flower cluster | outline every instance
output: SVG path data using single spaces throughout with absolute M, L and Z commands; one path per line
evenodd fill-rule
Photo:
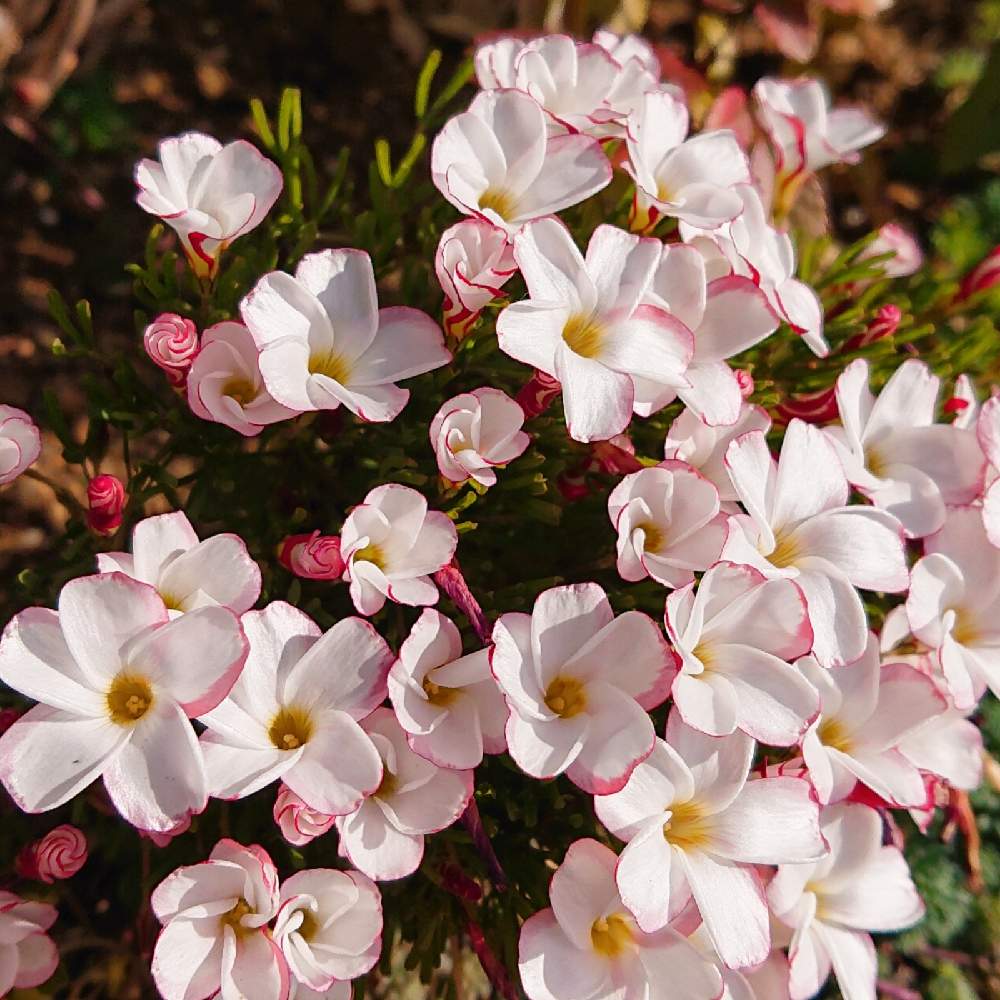
M 829 356 L 820 295 L 797 276 L 795 244 L 781 224 L 806 178 L 833 162 L 850 162 L 884 130 L 863 111 L 831 107 L 818 81 L 762 79 L 753 90 L 758 129 L 691 128 L 691 111 L 644 41 L 599 33 L 591 43 L 560 35 L 488 42 L 474 56 L 480 92 L 433 139 L 429 172 L 442 197 L 465 217 L 442 231 L 433 267 L 443 293 L 442 323 L 407 305 L 379 306 L 374 258 L 359 248 L 322 249 L 254 279 L 232 314 L 199 332 L 191 318 L 163 312 L 145 329 L 144 349 L 197 417 L 255 438 L 278 423 L 343 408 L 361 425 L 394 422 L 411 400 L 401 383 L 452 365 L 494 317 L 497 349 L 522 368 L 523 389 L 470 385 L 441 402 L 419 434 L 440 475 L 437 504 L 398 475 L 354 496 L 336 534 L 316 530 L 284 537 L 276 561 L 299 579 L 342 588 L 357 613 L 332 622 L 275 597 L 249 535 L 199 535 L 181 510 L 137 520 L 129 552 L 101 551 L 93 574 L 64 583 L 55 609 L 29 607 L 10 620 L 0 642 L 0 680 L 37 704 L 0 735 L 0 782 L 26 813 L 65 805 L 99 779 L 120 817 L 160 844 L 179 834 L 216 799 L 235 801 L 272 789 L 274 826 L 291 846 L 334 842 L 347 868 L 304 868 L 283 881 L 265 849 L 221 838 L 205 862 L 179 868 L 154 890 L 150 904 L 162 927 L 152 958 L 153 979 L 164 999 L 346 997 L 382 952 L 381 881 L 401 880 L 422 868 L 429 838 L 462 821 L 499 896 L 507 881 L 477 811 L 477 781 L 499 754 L 524 788 L 553 778 L 586 805 L 588 828 L 549 862 L 548 906 L 520 914 L 518 972 L 528 1000 L 650 998 L 768 997 L 807 1000 L 834 974 L 847 1000 L 873 1000 L 878 966 L 871 934 L 909 928 L 924 911 L 902 851 L 882 835 L 894 808 L 929 823 L 939 787 L 974 789 L 981 774 L 981 736 L 969 717 L 988 688 L 1000 695 L 1000 401 L 965 393 L 958 419 L 945 420 L 940 380 L 920 358 L 906 359 L 874 394 L 866 359 L 844 365 L 831 389 L 770 412 L 754 402 L 755 378 L 733 360 L 773 338 Z M 491 622 L 460 571 L 455 494 L 504 490 L 534 443 L 533 421 L 560 397 L 571 448 L 610 485 L 591 531 L 607 536 L 609 588 L 594 580 L 538 586 L 525 602 L 493 596 Z M 140 206 L 175 228 L 197 280 L 210 289 L 231 244 L 263 222 L 282 190 L 281 170 L 252 147 L 192 133 L 167 141 L 136 169 Z M 0 897 L 0 991 L 40 983 L 55 967 L 48 908 Z M 42 881 L 71 876 L 87 856 L 80 831 L 61 826 L 25 855 Z M 25 413 L 0 411 L 0 483 L 16 475 L 38 455 L 38 434 Z M 121 481 L 107 474 L 90 481 L 88 521 L 95 534 L 114 534 L 131 502 Z M 472 915 L 487 877 L 432 873 L 468 906 L 469 935 L 496 985 L 507 982 Z M 573 210 L 616 183 L 624 194 L 622 218 L 584 230 Z M 919 248 L 888 226 L 868 253 L 897 255 L 884 271 L 901 276 L 919 267 Z M 884 307 L 860 336 L 858 348 L 890 337 L 902 318 Z M 650 458 L 628 436 L 671 406 Z M 475 638 L 437 608 L 443 594 L 468 621 Z M 560 468 L 566 502 L 588 492 Z

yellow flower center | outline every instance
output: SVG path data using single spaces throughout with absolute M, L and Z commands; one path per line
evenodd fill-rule
M 663 825 L 663 834 L 668 843 L 683 850 L 699 849 L 705 846 L 711 831 L 710 820 L 699 803 L 694 800 L 675 804 L 670 807 L 670 819 Z
M 593 359 L 600 354 L 604 331 L 600 324 L 591 316 L 579 314 L 574 314 L 567 320 L 562 333 L 563 340 L 572 351 L 585 358 Z
M 585 689 L 579 680 L 569 677 L 557 677 L 549 685 L 545 695 L 545 703 L 550 710 L 562 718 L 567 719 L 572 718 L 582 712 L 586 707 L 587 702 Z
M 710 672 L 715 660 L 715 655 L 709 643 L 701 643 L 694 648 L 692 652 L 692 656 L 701 662 L 705 672 Z
M 373 795 L 377 797 L 387 798 L 392 796 L 396 791 L 398 787 L 398 779 L 383 762 L 383 774 L 381 782 Z
M 151 686 L 146 679 L 139 675 L 124 673 L 120 673 L 113 680 L 106 694 L 106 701 L 109 718 L 115 723 L 122 726 L 134 725 L 147 713 L 152 706 L 154 698 Z
M 636 526 L 636 530 L 641 529 L 644 533 L 644 551 L 655 553 L 660 552 L 664 546 L 666 540 L 664 532 L 656 525 L 651 522 L 643 522 Z
M 656 201 L 663 203 L 672 203 L 675 199 L 675 195 L 670 186 L 664 179 L 657 182 L 657 188 Z
M 351 375 L 351 368 L 348 362 L 342 357 L 331 352 L 312 354 L 309 359 L 308 370 L 310 374 L 321 374 L 328 377 L 341 385 L 347 385 Z
M 292 751 L 296 750 L 308 742 L 313 732 L 313 723 L 307 711 L 295 706 L 286 706 L 281 708 L 271 721 L 268 731 L 269 739 L 278 750 Z
M 817 731 L 817 735 L 820 741 L 824 746 L 832 748 L 847 754 L 851 753 L 852 742 L 846 727 L 837 718 L 829 718 L 821 721 Z
M 969 646 L 978 644 L 981 633 L 974 616 L 967 609 L 959 607 L 952 609 L 955 613 L 955 621 L 952 631 L 952 638 L 961 645 Z
M 177 596 L 171 593 L 161 591 L 160 594 L 161 599 L 168 610 L 180 611 L 184 611 L 183 602 L 183 598 Z
M 453 702 L 458 693 L 456 689 L 445 687 L 437 684 L 427 675 L 423 681 L 422 686 L 429 702 L 438 707 L 445 707 Z
M 633 945 L 634 937 L 627 915 L 621 913 L 616 913 L 608 916 L 599 918 L 593 922 L 591 932 L 592 947 L 597 952 L 607 958 L 614 958 Z
M 246 899 L 241 897 L 232 909 L 221 915 L 220 922 L 222 926 L 231 928 L 239 938 L 251 932 L 255 929 L 244 926 L 241 918 L 251 913 L 255 912 Z
M 779 532 L 775 539 L 775 548 L 767 557 L 771 564 L 777 568 L 788 568 L 794 566 L 801 555 L 800 547 L 794 538 L 788 534 Z
M 311 910 L 302 910 L 302 921 L 297 932 L 303 939 L 307 941 L 311 940 L 319 929 L 319 923 L 314 914 Z
M 864 452 L 865 466 L 872 475 L 881 478 L 885 477 L 887 464 L 885 459 L 875 447 L 869 446 Z
M 353 557 L 353 562 L 359 562 L 363 561 L 371 563 L 380 569 L 385 569 L 385 556 L 381 547 L 376 544 L 369 544 L 354 552 Z
M 235 377 L 225 383 L 222 390 L 222 395 L 231 398 L 240 405 L 245 407 L 254 401 L 257 396 L 257 391 L 252 383 L 245 378 Z
M 515 210 L 514 199 L 510 193 L 502 189 L 490 187 L 479 197 L 479 206 L 481 210 L 491 210 L 503 220 L 509 221 Z

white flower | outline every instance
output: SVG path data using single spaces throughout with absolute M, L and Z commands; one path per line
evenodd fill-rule
M 298 412 L 333 409 L 343 405 L 365 421 L 384 422 L 394 420 L 409 399 L 409 392 L 394 383 L 437 369 L 451 360 L 438 325 L 422 311 L 402 306 L 379 309 L 373 267 L 368 254 L 359 250 L 325 250 L 303 256 L 293 276 L 279 270 L 265 275 L 241 303 L 242 318 L 260 347 L 259 367 L 265 385 L 275 401 Z
M 325 991 L 369 972 L 377 962 L 381 950 L 382 906 L 379 890 L 369 878 L 359 872 L 322 868 L 300 871 L 283 882 L 280 891 L 279 907 L 273 934 L 297 983 L 321 994 Z M 296 990 L 296 998 L 308 995 Z
M 529 298 L 508 306 L 496 320 L 500 348 L 513 357 L 560 380 L 570 436 L 579 441 L 606 440 L 624 431 L 633 412 L 646 416 L 663 406 L 679 388 L 687 385 L 684 375 L 694 349 L 692 333 L 665 309 L 642 303 L 660 259 L 661 241 L 637 237 L 607 224 L 595 228 L 584 259 L 565 227 L 556 219 L 543 219 L 525 226 L 515 239 L 515 256 L 528 288 Z
M 673 659 L 655 622 L 636 610 L 615 617 L 604 591 L 595 583 L 548 589 L 536 599 L 532 614 L 507 613 L 494 625 L 493 671 L 511 710 L 506 732 L 510 755 L 525 772 L 541 779 L 564 773 L 584 791 L 602 794 L 620 790 L 637 764 L 651 752 L 656 735 L 647 711 L 665 701 Z
M 822 431 L 795 418 L 788 426 L 777 463 L 772 457 L 762 431 L 752 431 L 733 441 L 727 450 L 726 465 L 747 516 L 733 516 L 722 558 L 752 566 L 769 578 L 782 576 L 793 579 L 805 594 L 814 635 L 813 653 L 823 666 L 851 662 L 863 654 L 868 636 L 866 612 L 855 587 L 892 593 L 906 590 L 909 581 L 904 554 L 902 527 L 893 515 L 869 506 L 848 505 L 849 487 L 836 453 Z
M 795 745 L 820 708 L 816 690 L 790 661 L 810 651 L 814 639 L 803 594 L 791 579 L 766 579 L 751 567 L 722 562 L 707 570 L 695 589 L 694 583 L 667 596 L 666 624 L 669 637 L 680 658 L 680 668 L 670 691 L 681 717 L 691 726 L 712 736 L 726 736 L 738 728 L 764 743 L 783 746 Z
M 881 663 L 877 640 L 871 635 L 864 655 L 855 663 L 823 669 L 811 656 L 803 659 L 797 665 L 819 693 L 821 711 L 802 740 L 802 753 L 813 784 L 822 803 L 836 802 L 847 797 L 859 781 L 895 807 L 920 807 L 928 800 L 922 777 L 916 766 L 899 749 L 905 739 L 917 740 L 927 723 L 946 712 L 948 702 L 937 690 L 931 678 L 905 663 Z
M 389 696 L 400 724 L 406 732 L 410 749 L 439 766 L 460 769 L 474 768 L 481 763 L 484 752 L 501 753 L 506 749 L 505 730 L 508 714 L 505 700 L 491 672 L 489 648 L 462 656 L 461 635 L 452 621 L 429 607 L 424 610 L 402 645 L 388 677 Z
M 258 435 L 264 426 L 295 417 L 297 412 L 275 401 L 265 387 L 259 368 L 259 351 L 250 332 L 242 323 L 223 321 L 204 331 L 200 351 L 187 372 L 187 398 L 192 411 L 202 419 L 223 423 L 247 437 Z
M 359 724 L 386 697 L 385 679 L 393 658 L 388 646 L 368 622 L 357 618 L 342 619 L 324 634 L 306 614 L 283 602 L 273 602 L 260 611 L 249 612 L 241 619 L 250 645 L 245 670 L 227 698 L 199 720 L 207 727 L 201 738 L 211 795 L 227 799 L 243 798 L 281 778 L 312 809 L 329 815 L 349 812 L 378 786 L 383 773 L 377 752 Z
M 155 589 L 173 617 L 199 608 L 219 605 L 241 614 L 253 606 L 260 594 L 261 578 L 259 567 L 250 557 L 244 541 L 234 534 L 219 534 L 200 541 L 185 514 L 181 511 L 146 518 L 134 526 L 132 538 L 132 553 L 117 552 L 97 553 L 98 570 L 103 573 L 120 572 Z
M 12 618 L 0 641 L 0 680 L 38 703 L 0 737 L 0 779 L 19 807 L 28 812 L 48 811 L 68 801 L 102 775 L 111 800 L 128 822 L 143 830 L 166 832 L 190 814 L 204 810 L 207 794 L 205 764 L 189 719 L 216 707 L 233 685 L 247 657 L 247 643 L 237 618 L 229 609 L 215 606 L 200 607 L 171 621 L 155 589 L 118 573 L 78 578 L 67 583 L 59 594 L 58 611 L 31 607 Z
M 528 1000 L 609 1000 L 615 998 L 650 1000 L 668 994 L 690 1000 L 718 1000 L 724 988 L 718 970 L 674 929 L 665 928 L 653 934 L 643 932 L 627 909 L 615 885 L 616 856 L 607 847 L 589 838 L 572 843 L 561 866 L 553 874 L 549 891 L 551 907 L 537 912 L 522 924 L 519 945 L 519 971 Z
M 631 224 L 636 231 L 649 231 L 662 216 L 670 216 L 702 229 L 712 229 L 735 218 L 742 210 L 741 199 L 732 187 L 750 181 L 749 164 L 733 133 L 728 130 L 707 131 L 688 139 L 689 115 L 683 99 L 668 91 L 652 90 L 645 93 L 627 123 L 628 163 L 624 166 L 636 184 Z
M 226 998 L 252 997 L 256 1000 L 287 1000 L 289 993 L 289 970 L 267 927 L 278 910 L 278 874 L 269 856 L 258 844 L 247 847 L 225 838 L 217 843 L 207 862 L 179 868 L 156 887 L 151 896 L 151 906 L 162 926 L 152 958 L 152 975 L 163 1000 L 190 1000 L 215 996 Z
M 372 615 L 381 609 L 386 599 L 413 606 L 432 605 L 438 600 L 438 589 L 430 577 L 450 562 L 457 546 L 457 532 L 451 519 L 441 512 L 428 510 L 425 498 L 414 489 L 391 483 L 371 489 L 363 502 L 353 509 L 345 521 L 341 533 L 341 554 L 347 565 L 343 578 L 350 582 L 351 598 L 360 614 Z
M 337 817 L 336 823 L 340 839 L 340 853 L 372 879 L 389 880 L 405 877 L 418 868 L 423 856 L 425 835 L 438 832 L 454 823 L 465 810 L 473 793 L 473 772 L 439 767 L 412 751 L 407 744 L 406 735 L 390 709 L 379 708 L 362 724 L 382 760 L 383 776 L 380 785 L 350 814 Z
M 236 239 L 256 228 L 274 204 L 283 187 L 282 171 L 248 142 L 239 140 L 224 146 L 211 137 L 195 131 L 161 141 L 158 148 L 159 162 L 145 158 L 136 165 L 137 202 L 145 211 L 162 218 L 178 235 L 193 270 L 200 276 L 215 276 L 221 253 Z
M 41 439 L 39 430 L 28 413 L 15 407 L 0 404 L 0 485 L 11 482 L 38 459 L 41 449 Z
M 611 166 L 596 140 L 581 134 L 548 136 L 544 110 L 527 94 L 517 90 L 497 90 L 478 93 L 468 111 L 451 118 L 433 142 L 431 163 L 432 179 L 445 198 L 464 214 L 480 217 L 513 235 L 526 222 L 548 215 L 581 202 L 608 185 L 612 176 Z
M 720 958 L 732 969 L 755 965 L 766 959 L 771 947 L 767 909 L 755 865 L 820 859 L 827 851 L 819 830 L 817 806 L 808 783 L 797 777 L 774 777 L 748 781 L 755 743 L 741 731 L 721 738 L 709 737 L 685 725 L 676 711 L 670 712 L 665 742 L 658 740 L 652 754 L 636 768 L 625 787 L 614 795 L 595 796 L 595 810 L 603 825 L 627 843 L 616 868 L 616 883 L 625 903 L 642 928 L 652 932 L 667 925 L 693 897 Z
M 57 949 L 47 932 L 57 918 L 57 910 L 50 905 L 23 899 L 8 891 L 0 891 L 0 996 L 6 996 L 12 989 L 31 990 L 47 981 L 57 969 L 59 958 Z
M 895 846 L 883 846 L 883 821 L 878 812 L 864 805 L 842 804 L 821 811 L 821 832 L 831 848 L 828 856 L 813 864 L 781 864 L 767 891 L 768 901 L 777 918 L 794 931 L 788 953 L 791 965 L 790 997 L 794 1000 L 806 1000 L 819 992 L 832 967 L 845 1000 L 876 1000 L 877 961 L 875 948 L 868 931 L 882 932 L 902 930 L 922 919 L 924 909 L 902 854 Z
M 946 505 L 967 504 L 977 497 L 982 482 L 985 463 L 974 432 L 948 424 L 935 424 L 935 411 L 940 382 L 919 359 L 909 359 L 897 368 L 876 398 L 868 388 L 869 364 L 862 358 L 850 363 L 837 380 L 837 399 L 842 426 L 825 428 L 836 448 L 849 482 L 880 508 L 889 511 L 900 520 L 909 537 L 922 538 L 939 530 L 945 522 Z
M 471 478 L 484 487 L 496 484 L 494 467 L 508 464 L 523 453 L 530 443 L 530 437 L 521 430 L 524 422 L 524 413 L 519 404 L 499 389 L 484 387 L 454 397 L 443 404 L 431 421 L 430 436 L 441 475 L 453 483 L 462 483 Z
M 617 568 L 623 579 L 632 582 L 650 577 L 667 587 L 682 587 L 694 580 L 694 572 L 704 571 L 718 559 L 727 535 L 727 514 L 721 513 L 717 489 L 696 470 L 682 462 L 669 461 L 626 475 L 608 496 L 608 511 L 611 521 L 618 533 Z

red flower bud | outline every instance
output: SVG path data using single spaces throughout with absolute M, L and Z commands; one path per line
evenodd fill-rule
M 146 329 L 144 335 L 144 347 L 149 358 L 166 373 L 171 383 L 177 387 L 183 386 L 186 380 L 187 373 L 199 350 L 199 340 L 197 328 L 192 321 L 173 313 L 165 313 L 158 316 Z
M 965 276 L 955 297 L 955 301 L 960 303 L 979 293 L 995 287 L 1000 281 L 1000 246 L 997 246 Z
M 17 873 L 28 878 L 36 878 L 49 884 L 57 880 L 70 878 L 82 868 L 88 857 L 87 841 L 83 833 L 75 826 L 64 824 L 55 828 L 39 840 L 23 848 L 16 860 Z
M 839 412 L 836 397 L 836 386 L 825 389 L 789 397 L 776 406 L 777 418 L 787 422 L 796 417 L 812 424 L 825 424 L 836 419 Z
M 526 420 L 537 416 L 550 406 L 561 391 L 561 385 L 558 380 L 537 369 L 533 375 L 517 394 L 516 401 L 524 411 Z
M 339 579 L 343 573 L 345 564 L 341 556 L 340 537 L 323 535 L 317 530 L 309 534 L 288 536 L 281 543 L 278 554 L 279 561 L 284 567 L 297 576 L 307 579 Z
M 95 477 L 88 483 L 87 492 L 89 509 L 87 515 L 88 526 L 97 534 L 106 535 L 114 534 L 122 522 L 122 515 L 127 499 L 125 488 L 119 479 L 112 475 L 103 474 Z
M 874 318 L 863 332 L 854 336 L 845 343 L 842 350 L 847 351 L 853 351 L 869 345 L 877 341 L 893 335 L 896 331 L 902 318 L 902 313 L 898 306 L 891 304 L 886 304 L 877 311 Z

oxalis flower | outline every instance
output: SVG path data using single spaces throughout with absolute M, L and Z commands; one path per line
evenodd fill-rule
M 44 812 L 67 802 L 101 775 L 112 802 L 128 822 L 143 830 L 166 832 L 189 814 L 204 810 L 207 796 L 205 765 L 189 719 L 215 708 L 232 687 L 247 657 L 247 644 L 237 616 L 224 607 L 201 607 L 173 620 L 154 588 L 115 573 L 74 579 L 59 594 L 58 611 L 31 607 L 12 618 L 0 641 L 0 678 L 9 686 L 40 703 L 15 722 L 0 739 L 0 779 L 19 807 L 28 812 Z
M 793 930 L 789 951 L 791 974 L 789 993 L 792 1000 L 806 1000 L 819 992 L 832 967 L 845 1000 L 876 1000 L 877 956 L 869 931 L 882 932 L 903 930 L 919 921 L 925 911 L 901 851 L 892 845 L 883 846 L 883 821 L 878 812 L 861 804 L 842 804 L 822 810 L 820 829 L 831 850 L 828 856 L 812 864 L 782 863 L 767 889 L 768 903 L 779 921 Z
M 262 221 L 277 199 L 283 187 L 282 171 L 248 142 L 239 140 L 224 146 L 211 137 L 195 131 L 160 141 L 158 148 L 159 162 L 143 158 L 136 167 L 137 202 L 143 210 L 162 219 L 177 233 L 193 271 L 200 277 L 215 277 L 220 256 L 233 241 L 252 230 Z
M 688 139 L 689 113 L 682 99 L 669 91 L 652 90 L 645 93 L 626 123 L 628 161 L 625 168 L 635 182 L 636 187 L 630 221 L 631 229 L 640 232 L 651 231 L 662 216 L 670 216 L 702 229 L 712 229 L 735 218 L 742 209 L 741 199 L 732 186 L 750 181 L 749 163 L 734 134 L 728 130 L 707 131 Z
M 650 577 L 667 587 L 681 587 L 693 581 L 695 571 L 704 571 L 718 559 L 727 535 L 727 515 L 720 511 L 718 492 L 714 485 L 685 463 L 668 460 L 659 465 L 628 474 L 608 496 L 608 514 L 618 533 L 617 568 L 623 579 L 632 582 Z
M 805 595 L 814 636 L 813 653 L 823 666 L 852 662 L 862 655 L 868 638 L 865 609 L 855 587 L 892 593 L 906 591 L 909 581 L 904 555 L 902 526 L 892 514 L 868 506 L 848 505 L 849 487 L 833 446 L 819 429 L 795 419 L 788 426 L 777 463 L 771 456 L 762 431 L 751 431 L 729 444 L 726 465 L 747 516 L 733 516 L 722 558 L 752 566 L 768 578 L 783 577 L 794 579 Z
M 935 424 L 935 409 L 941 381 L 921 361 L 911 358 L 898 367 L 876 398 L 868 388 L 869 364 L 863 358 L 851 362 L 837 380 L 837 399 L 842 426 L 825 428 L 836 448 L 849 482 L 879 507 L 897 516 L 909 537 L 922 538 L 939 530 L 945 522 L 947 505 L 968 504 L 976 498 L 982 484 L 985 463 L 974 431 L 949 424 Z
M 603 794 L 620 790 L 637 764 L 651 752 L 656 737 L 647 711 L 662 703 L 667 695 L 672 657 L 656 624 L 643 613 L 631 611 L 615 617 L 604 591 L 595 582 L 548 589 L 536 599 L 532 614 L 507 613 L 494 625 L 491 667 L 512 711 L 505 731 L 510 755 L 525 772 L 540 779 L 564 773 L 584 791 Z
M 950 509 L 943 529 L 925 539 L 926 555 L 914 565 L 905 607 L 905 615 L 913 635 L 932 650 L 957 708 L 964 710 L 971 709 L 988 688 L 1000 697 L 1000 550 L 990 544 L 979 509 L 970 506 Z
M 323 868 L 300 871 L 283 882 L 280 889 L 279 908 L 274 929 L 274 940 L 282 951 L 292 975 L 302 989 L 294 989 L 294 996 L 300 1000 L 313 994 L 347 1000 L 351 995 L 349 981 L 370 971 L 377 962 L 381 950 L 382 916 L 381 896 L 375 884 L 360 872 Z
M 530 443 L 530 437 L 521 430 L 525 417 L 520 405 L 499 389 L 485 387 L 455 396 L 443 404 L 431 421 L 430 436 L 441 475 L 452 483 L 460 484 L 471 478 L 484 487 L 495 485 L 497 478 L 493 467 L 507 464 L 522 454 Z
M 266 389 L 259 368 L 259 351 L 250 332 L 242 323 L 223 321 L 205 330 L 200 349 L 187 374 L 187 399 L 193 413 L 203 419 L 223 424 L 247 437 L 256 436 L 268 425 L 295 417 L 298 412 L 277 402 Z
M 117 552 L 97 553 L 98 570 L 103 573 L 120 572 L 155 589 L 173 617 L 203 607 L 221 605 L 240 615 L 253 606 L 260 594 L 261 578 L 259 567 L 249 556 L 245 543 L 235 534 L 219 534 L 200 541 L 186 515 L 180 511 L 144 519 L 135 525 L 132 536 L 132 553 Z
M 681 716 L 692 727 L 713 736 L 726 736 L 738 729 L 767 744 L 786 746 L 796 743 L 820 708 L 815 689 L 797 668 L 788 662 L 810 651 L 814 639 L 803 593 L 791 579 L 767 579 L 751 567 L 722 562 L 709 569 L 695 588 L 693 583 L 667 596 L 665 619 L 667 632 L 681 662 L 670 692 Z
M 468 110 L 450 119 L 434 140 L 431 156 L 432 179 L 443 196 L 463 214 L 479 217 L 513 235 L 525 223 L 580 203 L 608 185 L 613 171 L 597 140 L 581 134 L 549 136 L 545 113 L 532 97 L 519 90 L 483 91 L 474 98 Z
M 278 270 L 263 276 L 241 303 L 241 315 L 260 349 L 259 369 L 267 390 L 277 402 L 297 412 L 334 409 L 342 405 L 366 421 L 385 422 L 395 419 L 409 399 L 409 392 L 394 383 L 438 368 L 452 360 L 437 324 L 427 314 L 407 306 L 378 308 L 374 271 L 367 252 L 343 249 L 306 254 L 298 265 L 294 276 Z
M 0 996 L 6 996 L 12 989 L 31 990 L 47 981 L 54 974 L 59 962 L 57 949 L 47 932 L 57 918 L 57 909 L 47 904 L 22 899 L 13 893 L 0 890 Z
M 767 909 L 756 865 L 817 860 L 827 852 L 819 832 L 818 807 L 808 782 L 795 776 L 748 780 L 755 747 L 754 740 L 740 732 L 721 738 L 707 736 L 686 725 L 676 710 L 670 711 L 664 741 L 657 741 L 653 753 L 637 767 L 625 787 L 617 794 L 595 797 L 595 810 L 600 821 L 627 844 L 617 864 L 616 881 L 623 900 L 642 928 L 654 932 L 678 916 L 693 897 L 716 951 L 727 966 L 737 968 L 756 965 L 765 960 L 771 947 Z
M 645 417 L 663 406 L 677 390 L 688 385 L 684 373 L 693 356 L 694 342 L 690 330 L 663 308 L 642 303 L 660 259 L 661 242 L 654 239 L 643 239 L 606 224 L 595 228 L 584 259 L 566 228 L 556 219 L 543 219 L 526 226 L 514 241 L 514 253 L 528 289 L 529 299 L 509 305 L 497 319 L 499 347 L 514 358 L 560 380 L 570 436 L 579 441 L 606 440 L 624 431 L 633 412 Z
M 288 842 L 296 846 L 302 846 L 329 831 L 334 825 L 335 817 L 312 809 L 294 791 L 282 784 L 276 797 L 273 809 L 273 817 L 283 836 Z
M 824 669 L 810 656 L 797 665 L 819 694 L 821 711 L 802 740 L 802 754 L 821 803 L 835 802 L 847 797 L 859 781 L 895 807 L 920 807 L 928 801 L 922 774 L 901 750 L 906 740 L 917 740 L 921 731 L 948 709 L 948 703 L 929 676 L 904 663 L 881 663 L 877 638 L 871 634 L 865 654 L 855 663 Z
M 380 785 L 383 770 L 377 750 L 358 724 L 386 697 L 385 679 L 392 661 L 391 650 L 369 623 L 355 617 L 339 621 L 324 634 L 308 616 L 285 602 L 273 602 L 261 611 L 248 612 L 242 619 L 250 646 L 245 671 L 226 699 L 199 720 L 208 728 L 201 738 L 211 795 L 231 799 L 245 797 L 281 778 L 311 809 L 330 815 L 350 812 Z
M 163 1000 L 202 1000 L 209 997 L 252 997 L 256 1000 L 289 1000 L 290 980 L 288 967 L 267 926 L 279 909 L 278 874 L 268 854 L 258 845 L 245 846 L 226 838 L 217 843 L 206 862 L 178 868 L 154 889 L 149 902 L 162 927 L 152 958 L 152 976 Z
M 422 614 L 403 643 L 388 678 L 389 697 L 412 751 L 440 766 L 460 769 L 477 767 L 482 761 L 484 752 L 501 753 L 506 749 L 505 730 L 508 714 L 505 700 L 491 672 L 489 649 L 481 649 L 463 656 L 461 636 L 453 622 L 436 610 L 428 608 Z
M 448 827 L 463 814 L 473 793 L 473 772 L 439 767 L 412 751 L 407 743 L 406 735 L 390 709 L 378 708 L 362 724 L 382 760 L 382 780 L 378 787 L 351 814 L 338 816 L 336 820 L 341 854 L 370 878 L 388 880 L 405 877 L 417 869 L 423 857 L 425 836 Z
M 341 553 L 346 565 L 343 578 L 350 583 L 350 593 L 356 609 L 362 614 L 371 615 L 380 610 L 387 599 L 403 604 L 417 606 L 435 604 L 438 598 L 438 590 L 430 577 L 450 562 L 457 546 L 457 532 L 451 519 L 441 512 L 428 510 L 425 498 L 415 490 L 398 484 L 386 484 L 370 491 L 363 502 L 353 509 L 345 521 L 341 533 Z
M 690 1000 L 715 1000 L 723 994 L 720 972 L 676 931 L 667 927 L 653 934 L 642 931 L 625 905 L 615 885 L 616 856 L 610 849 L 590 838 L 573 842 L 559 868 L 553 874 L 549 889 L 551 907 L 528 917 L 521 929 L 518 961 L 521 980 L 529 1000 L 601 1000 L 620 997 L 653 1000 L 666 988 L 671 994 Z

